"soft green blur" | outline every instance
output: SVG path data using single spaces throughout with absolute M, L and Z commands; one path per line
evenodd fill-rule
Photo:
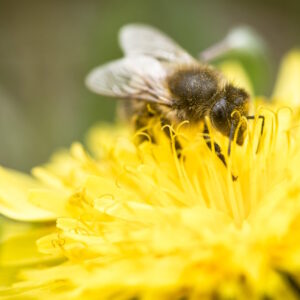
M 267 46 L 267 53 L 253 54 L 238 53 L 232 54 L 245 65 L 253 81 L 258 94 L 270 94 L 280 57 L 299 42 L 300 31 L 299 20 L 299 1 L 240 1 L 234 0 L 220 1 L 214 0 L 206 1 L 158 0 L 144 1 L 140 0 L 126 1 L 118 0 L 102 1 L 78 0 L 68 1 L 58 0 L 46 1 L 34 0 L 20 1 L 0 0 L 0 133 L 1 139 L 0 164 L 5 166 L 22 170 L 29 170 L 32 166 L 45 162 L 55 149 L 67 146 L 74 140 L 83 140 L 85 131 L 94 123 L 100 121 L 111 121 L 114 117 L 115 101 L 91 94 L 84 86 L 84 78 L 91 68 L 122 56 L 117 41 L 117 34 L 120 27 L 124 24 L 132 22 L 141 22 L 151 24 L 166 32 L 193 55 L 222 39 L 233 26 L 247 24 L 262 36 Z

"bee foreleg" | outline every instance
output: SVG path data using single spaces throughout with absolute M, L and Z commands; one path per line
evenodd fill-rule
M 214 141 L 213 145 L 215 153 L 220 160 L 221 160 L 225 167 L 227 167 L 227 164 L 224 156 L 222 153 L 221 147 L 215 142 Z M 207 125 L 205 123 L 203 133 L 203 137 L 206 143 L 206 144 L 211 151 L 212 149 L 212 144 Z M 238 177 L 232 174 L 232 179 L 233 181 L 237 180 Z
M 227 167 L 226 161 L 224 155 L 223 156 L 221 148 L 215 141 L 214 144 L 214 150 L 219 159 L 221 160 L 225 167 Z M 206 143 L 206 144 L 211 151 L 212 149 L 212 144 L 207 125 L 205 124 L 203 132 L 203 136 Z

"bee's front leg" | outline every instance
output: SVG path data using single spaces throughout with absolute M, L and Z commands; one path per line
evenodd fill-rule
M 206 144 L 211 151 L 212 149 L 212 144 L 207 125 L 205 123 L 203 133 L 203 137 L 206 143 Z M 225 166 L 226 168 L 227 166 L 226 161 L 224 155 L 223 156 L 221 148 L 215 141 L 214 144 L 214 150 L 219 159 L 220 159 Z
M 215 153 L 220 160 L 221 160 L 225 167 L 227 167 L 227 164 L 224 155 L 222 154 L 222 150 L 220 146 L 215 142 L 214 141 L 213 145 Z M 203 133 L 203 137 L 206 143 L 206 144 L 211 151 L 213 149 L 212 144 L 208 128 L 206 124 L 205 123 Z M 232 180 L 235 181 L 238 177 L 232 174 Z

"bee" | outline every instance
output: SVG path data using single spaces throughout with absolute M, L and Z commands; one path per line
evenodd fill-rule
M 230 145 L 235 136 L 237 145 L 243 145 L 247 125 L 240 122 L 242 117 L 253 118 L 253 116 L 248 116 L 250 97 L 246 91 L 228 82 L 222 73 L 209 64 L 200 62 L 189 54 L 170 38 L 155 28 L 146 25 L 130 24 L 121 28 L 119 35 L 120 45 L 124 53 L 124 57 L 96 68 L 87 76 L 86 84 L 89 89 L 98 94 L 124 99 L 124 112 L 128 117 L 135 116 L 135 125 L 136 129 L 144 127 L 153 115 L 159 116 L 164 124 L 177 124 L 186 120 L 192 125 L 204 121 L 207 116 L 215 129 L 229 138 L 228 154 L 230 154 Z M 226 167 L 225 158 L 218 144 L 214 143 L 215 152 Z M 207 124 L 203 131 L 207 146 L 212 150 L 212 144 L 209 137 Z

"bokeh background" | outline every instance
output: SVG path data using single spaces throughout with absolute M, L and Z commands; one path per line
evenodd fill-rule
M 254 0 L 250 1 L 232 0 L 221 1 L 213 0 L 206 1 L 186 0 L 152 0 L 148 1 L 138 0 L 69 0 L 0 0 L 0 165 L 27 171 L 35 165 L 45 162 L 54 150 L 67 146 L 74 140 L 83 141 L 85 133 L 90 126 L 100 121 L 112 121 L 114 117 L 115 102 L 90 93 L 84 86 L 84 78 L 92 67 L 117 58 L 122 55 L 117 42 L 117 32 L 122 25 L 131 22 L 139 22 L 148 23 L 158 27 L 174 38 L 181 45 L 194 55 L 223 38 L 231 27 L 242 24 L 250 25 L 262 36 L 266 46 L 266 51 L 254 57 L 250 55 L 234 54 L 242 61 L 254 83 L 257 94 L 267 95 L 271 93 L 280 59 L 285 52 L 300 44 L 300 0 Z

